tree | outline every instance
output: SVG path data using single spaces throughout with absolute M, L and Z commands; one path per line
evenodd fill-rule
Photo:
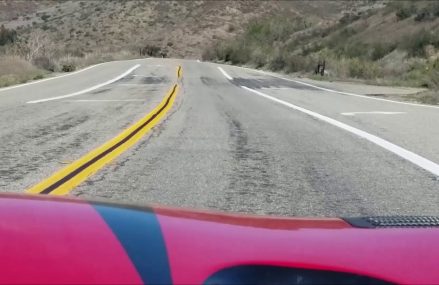
M 31 61 L 33 61 L 36 57 L 41 56 L 46 56 L 48 52 L 49 46 L 51 43 L 46 33 L 43 32 L 39 30 L 34 30 L 29 36 L 29 37 L 25 43 L 25 56 L 26 60 Z

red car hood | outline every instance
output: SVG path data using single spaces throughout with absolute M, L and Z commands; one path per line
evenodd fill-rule
M 0 195 L 0 252 L 1 256 L 0 283 L 47 283 L 128 284 L 138 283 L 157 284 L 200 284 L 227 283 L 231 284 L 266 283 L 333 283 L 358 284 L 367 283 L 380 284 L 386 282 L 414 284 L 439 283 L 439 273 L 437 267 L 439 231 L 437 219 L 431 217 L 332 219 L 282 218 L 236 215 L 174 209 L 163 207 L 143 207 L 38 196 Z

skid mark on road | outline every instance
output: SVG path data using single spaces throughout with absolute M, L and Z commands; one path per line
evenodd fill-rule
M 247 132 L 241 122 L 235 118 L 230 114 L 226 112 L 225 115 L 229 128 L 229 138 L 233 163 L 233 168 L 229 176 L 229 185 L 225 193 L 225 199 L 227 203 L 222 206 L 223 210 L 230 210 L 238 208 L 242 210 L 258 210 L 263 203 L 272 203 L 275 193 L 271 193 L 271 189 L 277 189 L 277 187 L 271 178 L 270 171 L 270 156 L 260 148 L 250 143 Z

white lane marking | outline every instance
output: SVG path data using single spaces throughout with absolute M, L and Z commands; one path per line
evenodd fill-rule
M 274 77 L 293 82 L 311 87 L 321 90 L 339 94 L 352 96 L 366 99 L 373 100 L 388 102 L 398 104 L 414 106 L 418 107 L 433 108 L 439 109 L 439 106 L 430 105 L 415 103 L 404 102 L 400 101 L 396 101 L 388 99 L 378 98 L 365 95 L 362 95 L 348 92 L 344 92 L 318 86 L 301 81 L 288 78 L 287 78 L 267 72 L 260 70 L 243 67 L 235 66 L 233 66 L 233 67 L 256 72 L 266 75 Z
M 112 79 L 100 84 L 91 87 L 77 92 L 65 95 L 36 100 L 32 101 L 28 101 L 27 103 L 31 104 L 45 102 L 49 101 L 62 99 L 66 98 L 80 95 L 94 90 L 104 86 L 112 83 L 126 76 L 132 72 L 136 69 L 142 65 L 138 64 L 137 64 L 122 74 Z
M 401 157 L 426 170 L 434 174 L 435 175 L 439 176 L 439 165 L 423 157 L 390 142 L 381 138 L 358 129 L 336 120 L 298 106 L 292 104 L 268 95 L 245 86 L 241 86 L 242 88 L 265 98 L 281 104 L 290 108 L 301 112 L 349 132 L 354 134 L 371 142 Z
M 228 74 L 220 67 L 217 67 L 224 76 L 229 80 L 233 80 L 233 78 Z
M 17 85 L 12 86 L 8 87 L 0 88 L 0 92 L 8 90 L 26 86 L 35 84 L 56 79 L 61 78 L 72 75 L 77 74 L 84 71 L 94 68 L 103 64 L 105 63 L 101 63 L 99 64 L 93 65 L 80 70 L 62 75 L 52 77 L 44 79 L 34 81 Z
M 259 89 L 266 90 L 290 90 L 293 88 L 287 87 L 262 87 Z
M 145 88 L 146 84 L 132 83 L 120 83 L 122 84 L 118 84 L 118 86 L 144 86 Z
M 341 115 L 348 116 L 355 116 L 357 114 L 377 114 L 388 115 L 405 114 L 405 112 L 396 112 L 378 111 L 369 111 L 367 112 L 347 112 L 341 113 Z
M 91 100 L 83 99 L 80 99 L 76 100 L 66 100 L 62 102 L 141 102 L 146 101 L 143 99 L 104 99 L 100 100 L 98 99 L 94 100 L 90 99 Z

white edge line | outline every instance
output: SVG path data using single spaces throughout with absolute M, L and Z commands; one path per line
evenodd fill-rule
M 77 71 L 65 74 L 59 75 L 52 77 L 39 80 L 37 80 L 25 83 L 6 87 L 0 88 L 0 92 L 21 87 L 22 87 L 39 83 L 56 79 L 61 78 L 79 73 L 90 69 L 101 65 L 118 62 L 125 62 L 129 61 L 146 60 L 151 58 L 135 58 L 137 59 L 121 60 L 117 60 L 105 62 L 100 63 L 86 67 Z
M 56 79 L 61 78 L 72 75 L 77 74 L 84 71 L 94 68 L 103 64 L 105 63 L 101 63 L 99 64 L 93 65 L 74 72 L 61 75 L 43 79 L 30 82 L 17 85 L 15 85 L 8 87 L 0 88 L 0 92 L 9 90 L 17 88 L 35 84 L 39 83 Z
M 28 101 L 27 103 L 32 104 L 44 102 L 66 98 L 80 95 L 86 93 L 104 86 L 112 83 L 126 76 L 132 72 L 136 69 L 142 65 L 138 64 L 137 64 L 122 74 L 112 79 L 100 84 L 91 87 L 77 92 L 65 95 L 36 100 L 32 101 Z
M 228 74 L 220 67 L 217 67 L 224 76 L 229 80 L 233 80 L 233 78 Z
M 354 134 L 371 142 L 385 149 L 422 168 L 428 171 L 437 176 L 439 176 L 439 165 L 427 159 L 401 147 L 381 138 L 333 119 L 312 111 L 306 109 L 292 104 L 244 86 L 241 86 L 241 88 L 273 101 L 281 104 L 293 109 L 301 112 L 349 132 Z
M 370 96 L 363 95 L 347 92 L 339 91 L 322 87 L 317 86 L 312 84 L 301 81 L 283 77 L 278 75 L 260 70 L 243 67 L 237 66 L 232 66 L 234 67 L 252 71 L 274 77 L 293 82 L 325 91 L 339 94 L 352 96 L 366 99 L 373 100 L 388 102 L 393 103 L 412 106 L 430 108 L 434 108 L 439 109 L 439 106 L 430 105 L 414 103 L 404 102 L 391 100 L 387 99 L 370 97 Z
M 84 99 L 81 99 L 77 100 L 66 100 L 62 102 L 141 102 L 146 101 L 143 99 L 101 99 L 103 100 L 95 99 L 96 100 L 90 99 L 91 100 Z

